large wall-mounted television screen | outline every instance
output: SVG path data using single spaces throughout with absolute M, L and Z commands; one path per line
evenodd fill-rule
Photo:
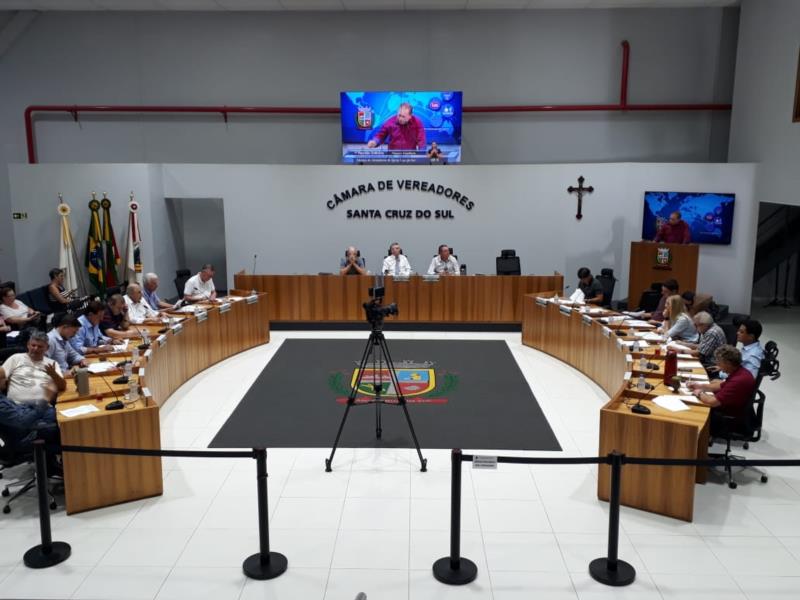
M 653 240 L 662 224 L 668 221 L 671 214 L 676 211 L 680 212 L 683 220 L 689 225 L 691 232 L 691 242 L 701 244 L 730 244 L 732 236 L 735 194 L 725 193 L 676 192 L 646 191 L 644 197 L 644 210 L 642 238 L 646 240 Z
M 377 163 L 382 164 L 424 164 L 432 162 L 457 163 L 461 161 L 461 138 L 462 92 L 454 91 L 347 91 L 341 93 L 342 154 L 344 163 L 351 164 Z

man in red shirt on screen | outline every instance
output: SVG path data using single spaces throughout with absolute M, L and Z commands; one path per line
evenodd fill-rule
M 676 211 L 670 214 L 669 220 L 660 227 L 654 241 L 656 242 L 685 244 L 691 242 L 691 234 L 689 226 L 686 222 L 682 220 L 681 213 Z
M 413 115 L 413 108 L 408 102 L 404 102 L 399 105 L 397 114 L 385 121 L 375 136 L 368 142 L 367 147 L 372 148 L 384 143 L 388 137 L 388 150 L 426 150 L 426 138 L 424 126 L 421 120 Z

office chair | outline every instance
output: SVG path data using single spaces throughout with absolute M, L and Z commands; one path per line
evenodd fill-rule
M 180 269 L 176 271 L 176 277 L 174 280 L 178 296 L 178 299 L 183 299 L 183 294 L 186 283 L 191 276 L 190 270 L 186 269 Z
M 603 268 L 597 278 L 597 279 L 601 284 L 603 288 L 603 299 L 602 306 L 610 309 L 615 286 L 617 279 L 615 278 L 613 269 L 607 268 Z
M 657 309 L 661 296 L 661 292 L 651 289 L 643 291 L 638 306 L 640 310 L 650 313 Z
M 764 354 L 756 381 L 756 390 L 747 414 L 747 421 L 743 424 L 736 423 L 732 417 L 724 416 L 723 421 L 724 430 L 719 437 L 726 442 L 726 448 L 724 454 L 709 454 L 710 457 L 725 459 L 724 470 L 727 476 L 729 488 L 736 489 L 738 485 L 734 479 L 730 460 L 739 460 L 745 457 L 731 454 L 731 441 L 743 442 L 742 448 L 747 451 L 751 442 L 758 442 L 761 438 L 764 408 L 766 396 L 760 389 L 760 385 L 765 377 L 773 381 L 780 377 L 780 364 L 778 357 L 779 350 L 775 341 L 768 341 L 764 348 Z M 761 483 L 767 483 L 769 477 L 762 469 L 755 467 L 747 467 L 759 473 Z
M 501 256 L 496 257 L 496 275 L 521 275 L 521 270 L 520 259 L 516 255 L 514 250 L 501 250 Z

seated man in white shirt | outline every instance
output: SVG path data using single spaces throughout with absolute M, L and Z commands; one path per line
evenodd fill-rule
M 183 299 L 189 302 L 216 301 L 216 290 L 213 282 L 214 268 L 211 264 L 205 264 L 199 272 L 185 283 Z
M 124 298 L 127 308 L 128 321 L 133 324 L 140 324 L 149 321 L 158 321 L 158 312 L 153 310 L 147 302 L 143 298 L 141 286 L 135 282 L 128 284 Z
M 438 254 L 432 260 L 427 273 L 429 275 L 437 274 L 440 275 L 460 275 L 460 268 L 457 260 L 450 252 L 450 248 L 445 244 L 439 245 Z
M 66 382 L 58 365 L 54 360 L 45 356 L 49 343 L 47 334 L 37 330 L 32 333 L 27 344 L 27 353 L 14 354 L 7 359 L 0 368 L 0 390 L 7 387 L 6 396 L 17 403 L 38 402 L 50 397 L 54 389 L 60 392 L 66 390 Z
M 393 242 L 389 249 L 389 255 L 384 259 L 383 264 L 382 271 L 384 275 L 403 276 L 409 276 L 411 272 L 410 263 L 403 253 L 399 243 Z

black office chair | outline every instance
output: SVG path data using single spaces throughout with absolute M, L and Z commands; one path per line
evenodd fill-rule
M 603 298 L 602 307 L 610 308 L 617 279 L 615 278 L 613 269 L 607 268 L 603 268 L 597 278 L 597 279 L 601 284 L 603 288 Z
M 0 430 L 0 479 L 5 479 L 7 471 L 27 465 L 29 469 L 33 466 L 32 440 L 27 439 L 21 446 L 16 444 L 10 439 L 4 437 Z M 36 487 L 37 480 L 35 470 L 29 472 L 16 480 L 6 484 L 0 493 L 6 500 L 2 510 L 4 514 L 10 513 L 12 504 L 15 500 Z M 53 510 L 57 508 L 57 504 L 52 489 L 48 488 L 48 493 L 50 500 L 50 508 Z
M 661 296 L 660 291 L 650 289 L 643 292 L 640 298 L 638 308 L 642 311 L 650 313 L 657 309 Z
M 178 296 L 178 299 L 183 299 L 183 294 L 186 283 L 191 276 L 190 270 L 186 269 L 180 269 L 176 271 L 176 277 L 174 280 Z
M 516 255 L 515 249 L 507 249 L 501 251 L 500 257 L 496 257 L 496 275 L 521 275 L 520 259 Z
M 743 450 L 748 450 L 751 442 L 758 442 L 761 438 L 765 400 L 766 396 L 760 388 L 763 379 L 767 378 L 773 381 L 780 377 L 780 363 L 777 357 L 779 352 L 777 344 L 773 341 L 768 341 L 764 348 L 764 354 L 756 380 L 756 390 L 744 424 L 738 423 L 731 417 L 725 415 L 722 420 L 724 430 L 718 437 L 726 442 L 726 448 L 724 454 L 712 454 L 708 456 L 725 459 L 724 470 L 726 474 L 729 488 L 736 489 L 738 485 L 733 476 L 731 460 L 740 460 L 745 457 L 733 455 L 731 449 L 731 441 L 742 442 Z M 760 473 L 760 482 L 767 483 L 769 477 L 762 469 L 755 467 L 746 467 Z

